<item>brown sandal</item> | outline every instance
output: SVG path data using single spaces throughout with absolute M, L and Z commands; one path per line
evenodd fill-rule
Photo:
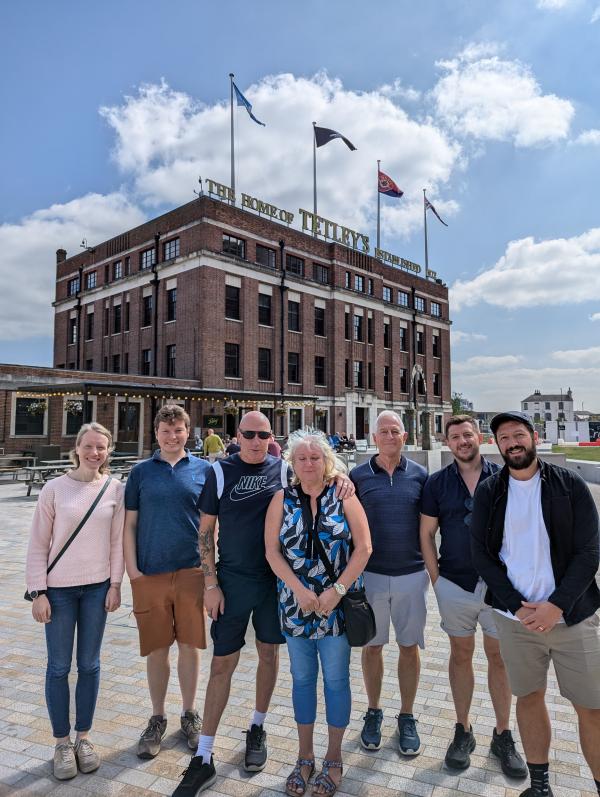
M 343 775 L 343 766 L 342 761 L 324 760 L 322 770 L 316 778 L 313 785 L 313 789 L 312 793 L 314 797 L 333 797 L 339 785 L 334 782 L 329 775 L 329 769 L 334 768 L 340 769 L 340 774 Z M 322 792 L 316 792 L 320 788 Z
M 305 794 L 309 781 L 315 770 L 315 759 L 310 759 L 298 758 L 295 766 L 286 781 L 286 786 L 285 793 L 290 797 L 300 797 Z M 310 767 L 310 771 L 306 779 L 302 775 L 301 769 L 305 766 Z

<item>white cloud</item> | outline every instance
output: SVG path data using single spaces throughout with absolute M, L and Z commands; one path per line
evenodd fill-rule
M 584 131 L 580 133 L 574 141 L 573 144 L 589 145 L 593 145 L 600 146 L 600 129 L 590 129 Z
M 66 248 L 69 254 L 77 253 L 82 238 L 87 238 L 89 244 L 109 238 L 123 230 L 143 222 L 144 216 L 121 192 L 105 196 L 90 194 L 66 203 L 37 211 L 15 224 L 0 224 L 0 250 L 3 254 L 0 263 L 0 280 L 3 287 L 0 293 L 0 340 L 19 340 L 51 334 L 53 314 L 51 303 L 54 297 L 56 267 L 54 255 L 56 248 Z
M 593 228 L 579 236 L 566 239 L 554 239 L 537 242 L 531 237 L 509 243 L 505 253 L 494 266 L 482 272 L 472 279 L 455 282 L 451 289 L 451 300 L 454 311 L 483 302 L 507 308 L 529 307 L 540 305 L 561 305 L 600 299 L 600 228 Z
M 453 373 L 479 373 L 482 371 L 494 371 L 499 368 L 504 368 L 508 366 L 514 366 L 520 363 L 524 359 L 519 355 L 479 355 L 471 357 L 464 361 L 453 363 L 452 367 Z
M 578 2 L 578 0 L 537 0 L 536 4 L 538 8 L 545 10 L 560 10 L 574 4 Z
M 598 6 L 594 11 L 590 20 L 590 24 L 593 24 L 600 20 L 600 6 Z
M 597 312 L 590 315 L 589 320 L 593 322 L 598 321 L 600 321 L 600 312 Z
M 478 333 L 472 333 L 463 331 L 456 329 L 451 329 L 451 339 L 452 345 L 456 346 L 464 343 L 477 342 L 482 342 L 487 340 L 487 335 Z
M 438 116 L 455 134 L 469 136 L 483 140 L 513 141 L 519 147 L 542 145 L 566 139 L 575 109 L 571 102 L 551 94 L 544 94 L 529 67 L 515 60 L 504 60 L 499 57 L 496 44 L 469 44 L 456 58 L 437 63 L 447 73 L 438 81 L 431 94 Z
M 600 346 L 582 349 L 566 350 L 560 350 L 552 353 L 552 358 L 560 362 L 575 366 L 600 366 Z

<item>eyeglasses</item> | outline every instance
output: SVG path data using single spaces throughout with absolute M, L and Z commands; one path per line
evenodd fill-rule
M 464 500 L 464 506 L 467 511 L 467 513 L 464 518 L 464 522 L 465 526 L 470 527 L 472 519 L 472 515 L 474 503 L 474 500 L 472 496 L 470 496 Z
M 268 440 L 272 435 L 272 431 L 258 431 L 244 430 L 240 430 L 241 435 L 248 440 L 254 439 L 256 435 L 262 440 Z

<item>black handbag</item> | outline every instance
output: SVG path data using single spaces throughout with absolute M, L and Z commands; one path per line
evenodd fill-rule
M 376 636 L 376 624 L 373 610 L 368 602 L 364 588 L 349 591 L 342 597 L 340 601 L 344 617 L 345 632 L 350 647 L 364 647 Z M 327 556 L 313 522 L 310 527 L 314 545 L 328 575 L 333 584 L 337 579 L 333 566 Z
M 62 548 L 47 569 L 47 575 L 51 571 L 82 529 L 101 499 L 113 477 L 109 476 L 105 483 L 76 529 L 67 540 Z M 33 600 L 28 590 L 26 590 L 23 598 L 27 601 L 32 602 Z

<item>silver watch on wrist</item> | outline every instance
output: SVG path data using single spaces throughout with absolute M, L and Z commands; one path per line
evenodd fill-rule
M 346 587 L 341 583 L 337 582 L 333 584 L 335 591 L 342 597 L 346 595 L 347 591 Z

